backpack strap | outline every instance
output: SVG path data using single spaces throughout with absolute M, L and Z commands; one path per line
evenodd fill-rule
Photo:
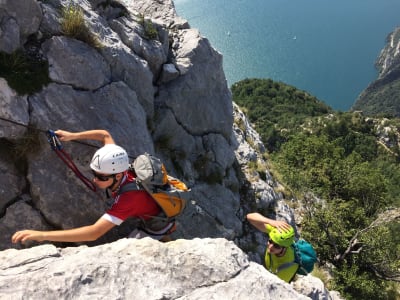
M 277 272 L 279 272 L 296 264 L 298 264 L 297 262 L 293 261 L 291 262 L 289 262 L 281 264 L 277 269 Z
M 146 191 L 157 204 L 160 207 L 161 211 L 157 216 L 145 215 L 143 216 L 148 217 L 152 219 L 157 219 L 161 221 L 174 221 L 172 220 L 171 220 L 167 217 L 162 209 L 152 195 L 152 194 L 143 182 L 140 183 L 140 185 L 136 182 L 129 182 L 120 187 L 120 188 L 118 192 L 118 196 L 126 192 L 133 191 Z M 143 220 L 143 222 L 147 222 L 145 221 Z
M 126 192 L 131 191 L 137 191 L 144 190 L 135 182 L 129 182 L 125 184 L 118 190 L 117 196 L 118 195 L 120 195 Z

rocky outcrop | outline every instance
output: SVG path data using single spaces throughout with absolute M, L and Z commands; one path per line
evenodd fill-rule
M 207 239 L 177 240 L 166 244 L 147 238 L 142 240 L 122 239 L 113 243 L 95 247 L 56 248 L 52 245 L 44 245 L 23 250 L 10 249 L 0 252 L 0 299 L 124 299 L 228 299 L 233 300 L 262 299 L 332 299 L 317 279 L 313 281 L 314 286 L 312 289 L 303 283 L 303 289 L 308 289 L 309 297 L 299 293 L 291 286 L 268 272 L 260 265 L 249 261 L 246 256 L 235 244 L 224 239 Z M 306 276 L 302 281 L 308 281 Z
M 8 186 L 1 194 L 0 249 L 11 248 L 10 237 L 16 230 L 27 228 L 50 229 L 63 229 L 91 224 L 101 216 L 107 205 L 104 193 L 90 191 L 82 183 L 55 155 L 46 141 L 45 130 L 61 128 L 72 131 L 100 128 L 109 129 L 118 143 L 126 149 L 132 158 L 146 151 L 160 156 L 166 164 L 169 172 L 185 181 L 192 189 L 185 214 L 180 218 L 175 238 L 222 237 L 239 241 L 245 234 L 243 224 L 245 213 L 255 209 L 267 210 L 282 198 L 274 189 L 276 184 L 268 172 L 250 168 L 251 164 L 266 168 L 262 156 L 264 149 L 257 133 L 253 130 L 242 112 L 236 107 L 234 125 L 232 101 L 222 67 L 222 57 L 197 30 L 189 28 L 187 22 L 177 16 L 172 1 L 119 1 L 79 1 L 88 29 L 98 37 L 101 47 L 95 48 L 89 43 L 63 35 L 61 9 L 70 5 L 70 1 L 52 1 L 40 2 L 29 0 L 28 6 L 41 8 L 28 10 L 14 10 L 19 1 L 6 1 L 1 3 L 2 13 L 16 20 L 19 32 L 27 32 L 24 19 L 41 20 L 29 37 L 19 40 L 18 48 L 23 49 L 34 44 L 38 55 L 48 61 L 50 82 L 39 91 L 31 95 L 21 95 L 8 86 L 6 79 L 0 78 L 0 111 L 2 154 L 0 164 L 4 171 L 0 176 L 1 186 Z M 98 143 L 64 143 L 65 148 L 84 175 L 89 176 L 88 163 Z M 128 223 L 90 245 L 112 241 L 124 236 L 135 224 Z M 137 17 L 140 13 L 157 28 L 158 37 L 152 40 L 144 37 L 143 27 Z M 2 46 L 8 43 L 6 36 L 1 36 Z M 26 149 L 16 151 L 17 146 Z
M 385 48 L 381 52 L 376 62 L 376 66 L 379 71 L 378 79 L 372 83 L 362 92 L 353 106 L 351 110 L 362 110 L 365 114 L 370 115 L 382 113 L 383 114 L 388 114 L 396 117 L 400 117 L 400 35 L 400 28 L 396 28 L 393 32 L 388 35 Z
M 8 186 L 1 194 L 0 249 L 11 248 L 10 237 L 15 230 L 26 228 L 42 228 L 63 229 L 91 224 L 101 216 L 107 206 L 104 194 L 91 192 L 53 153 L 46 140 L 45 130 L 58 128 L 73 131 L 101 128 L 108 129 L 118 143 L 128 151 L 132 159 L 142 152 L 155 153 L 163 159 L 170 173 L 182 179 L 192 188 L 191 200 L 177 232 L 177 237 L 225 237 L 232 239 L 242 234 L 239 193 L 239 174 L 236 168 L 235 150 L 232 144 L 232 103 L 222 67 L 222 57 L 197 30 L 189 28 L 187 22 L 176 15 L 173 3 L 168 1 L 78 1 L 87 31 L 97 38 L 96 45 L 84 40 L 66 36 L 62 29 L 63 16 L 62 9 L 74 3 L 68 0 L 36 1 L 7 0 L 0 3 L 1 20 L 0 43 L 5 54 L 18 49 L 33 52 L 47 62 L 50 82 L 39 91 L 29 95 L 20 94 L 9 86 L 6 78 L 0 78 L 0 111 L 2 154 L 0 164 L 4 171 L 0 176 L 1 187 Z M 89 176 L 88 162 L 99 144 L 70 142 L 63 145 L 84 175 Z M 99 244 L 118 239 L 135 225 L 115 229 L 102 239 L 92 244 Z M 147 37 L 143 22 L 149 22 L 157 34 L 151 38 Z M 24 153 L 15 152 L 16 146 L 26 147 Z M 10 22 L 17 24 L 12 31 L 8 30 Z

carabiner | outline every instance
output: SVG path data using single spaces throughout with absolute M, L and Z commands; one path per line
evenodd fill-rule
M 53 150 L 62 150 L 63 148 L 63 146 L 60 141 L 58 137 L 53 130 L 48 130 L 46 134 L 48 138 L 48 141 Z

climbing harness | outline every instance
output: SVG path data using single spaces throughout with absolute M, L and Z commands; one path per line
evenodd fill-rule
M 48 140 L 49 143 L 51 147 L 55 152 L 60 159 L 69 167 L 86 186 L 93 191 L 96 192 L 96 187 L 94 183 L 83 175 L 76 166 L 69 155 L 65 152 L 63 146 L 60 141 L 59 139 L 53 130 L 48 130 L 46 133 Z

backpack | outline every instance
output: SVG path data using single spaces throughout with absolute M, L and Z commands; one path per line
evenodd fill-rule
M 303 239 L 299 239 L 299 240 L 293 243 L 292 246 L 294 250 L 295 260 L 291 262 L 284 263 L 277 268 L 278 272 L 284 269 L 292 266 L 296 263 L 300 266 L 295 273 L 302 275 L 306 275 L 312 272 L 314 265 L 317 261 L 317 256 L 315 251 L 312 245 L 308 242 Z
M 128 183 L 121 187 L 119 194 L 133 190 L 146 190 L 153 199 L 160 207 L 163 213 L 163 216 L 152 216 L 152 218 L 156 218 L 168 223 L 172 221 L 183 212 L 186 206 L 186 200 L 182 197 L 182 193 L 189 191 L 186 185 L 182 181 L 167 174 L 166 168 L 160 159 L 148 153 L 141 154 L 130 165 L 130 170 L 134 171 L 136 175 L 135 182 Z
M 312 245 L 308 242 L 303 239 L 300 239 L 294 243 L 293 246 L 295 254 L 295 262 L 299 264 L 299 267 L 297 271 L 297 274 L 303 275 L 307 275 L 307 274 L 312 272 L 314 265 L 317 261 L 317 255 Z

